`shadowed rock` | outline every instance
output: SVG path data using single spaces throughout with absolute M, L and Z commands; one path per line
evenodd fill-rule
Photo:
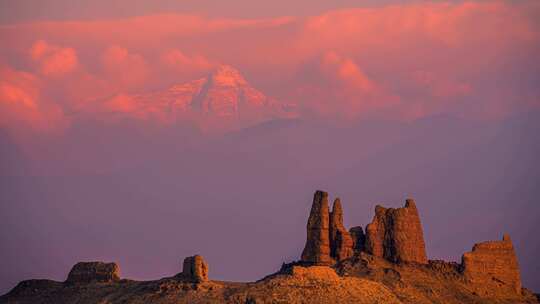
M 483 295 L 493 295 L 509 293 L 521 294 L 521 283 L 519 267 L 511 239 L 506 233 L 501 241 L 491 241 L 479 243 L 474 245 L 472 251 L 464 254 L 462 258 L 462 267 L 464 276 L 477 293 Z
M 395 209 L 391 208 L 388 209 L 381 206 L 376 206 L 374 219 L 366 228 L 366 251 L 375 256 L 384 258 L 389 261 L 394 263 L 411 262 L 423 264 L 427 264 L 427 260 L 422 228 L 419 216 L 414 200 L 408 198 L 404 207 Z
M 119 266 L 115 263 L 93 262 L 80 262 L 73 266 L 67 277 L 66 283 L 79 283 L 102 282 L 111 282 L 120 280 L 120 271 Z
M 183 266 L 182 277 L 186 280 L 199 283 L 208 281 L 208 264 L 204 261 L 203 257 L 199 255 L 194 255 L 196 256 L 186 257 L 183 262 Z
M 316 265 L 329 265 L 333 263 L 333 261 L 330 256 L 329 224 L 328 193 L 321 191 L 315 191 L 313 202 L 307 225 L 307 240 L 301 257 L 302 261 L 308 263 Z
M 336 198 L 333 204 L 332 211 L 330 214 L 330 241 L 331 257 L 338 261 L 351 257 L 353 254 L 353 241 L 349 233 L 345 228 L 343 224 L 343 212 L 340 200 L 339 198 Z
M 30 296 L 30 297 L 37 294 L 46 293 L 50 291 L 56 291 L 61 290 L 65 287 L 63 283 L 45 279 L 33 279 L 19 282 L 16 287 L 11 290 L 6 296 L 17 298 L 24 298 Z M 0 303 L 5 303 L 1 297 L 0 298 Z
M 362 227 L 360 226 L 356 226 L 349 229 L 349 233 L 352 239 L 353 243 L 353 251 L 356 252 L 360 252 L 365 250 L 365 242 L 366 240 L 364 232 Z

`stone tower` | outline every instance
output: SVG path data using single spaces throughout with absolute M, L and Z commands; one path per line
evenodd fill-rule
M 321 191 L 316 191 L 314 197 L 310 214 L 307 224 L 307 238 L 305 247 L 302 253 L 301 260 L 304 262 L 315 265 L 330 265 L 334 262 L 330 255 L 329 218 L 328 193 Z
M 331 257 L 338 261 L 351 257 L 353 254 L 353 240 L 350 234 L 345 228 L 343 224 L 343 212 L 340 200 L 339 198 L 336 198 L 333 204 L 332 211 L 330 214 L 330 245 Z
M 374 219 L 366 228 L 366 239 L 365 250 L 372 255 L 384 258 L 389 261 L 396 263 L 409 262 L 424 264 L 428 262 L 426 254 L 425 245 L 422 226 L 416 205 L 413 199 L 407 199 L 404 207 L 395 209 L 393 208 L 385 208 L 381 206 L 376 206 Z

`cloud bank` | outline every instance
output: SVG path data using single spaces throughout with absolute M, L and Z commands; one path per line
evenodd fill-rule
M 176 14 L 154 15 L 112 20 L 35 22 L 0 26 L 0 36 L 5 46 L 0 52 L 2 72 L 1 109 L 4 116 L 2 124 L 12 129 L 26 129 L 34 132 L 70 126 L 68 122 L 89 115 L 98 120 L 109 121 L 109 112 L 122 113 L 133 119 L 147 117 L 125 95 L 149 92 L 205 76 L 219 64 L 229 64 L 240 70 L 251 83 L 266 94 L 283 102 L 297 104 L 300 116 L 342 121 L 373 117 L 402 120 L 413 119 L 435 114 L 448 113 L 479 119 L 502 117 L 539 106 L 538 71 L 540 67 L 535 57 L 540 46 L 540 5 L 535 1 L 511 2 L 424 3 L 335 10 L 316 16 L 258 19 L 230 19 Z

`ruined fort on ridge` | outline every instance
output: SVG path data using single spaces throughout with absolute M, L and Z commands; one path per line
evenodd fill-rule
M 537 295 L 522 287 L 518 261 L 509 235 L 504 234 L 501 240 L 483 242 L 475 244 L 470 252 L 463 253 L 461 263 L 431 260 L 426 250 L 419 208 L 413 199 L 407 199 L 402 208 L 387 208 L 376 205 L 373 220 L 365 226 L 357 226 L 347 229 L 343 223 L 343 203 L 336 197 L 331 208 L 328 193 L 316 190 L 307 222 L 307 239 L 300 260 L 282 265 L 280 270 L 255 282 L 242 283 L 211 280 L 211 269 L 202 256 L 197 255 L 185 258 L 179 274 L 153 281 L 136 281 L 121 277 L 119 265 L 115 263 L 93 262 L 81 262 L 74 265 L 64 282 L 40 279 L 23 281 L 7 294 L 0 297 L 0 303 L 230 303 L 245 304 L 278 303 L 538 303 Z

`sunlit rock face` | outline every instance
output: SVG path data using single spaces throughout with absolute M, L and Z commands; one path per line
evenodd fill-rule
M 354 245 L 352 237 L 343 224 L 343 210 L 341 204 L 340 199 L 336 198 L 333 204 L 331 213 L 329 210 L 328 197 L 328 193 L 321 191 L 316 191 L 314 197 L 310 214 L 307 225 L 307 238 L 305 247 L 302 254 L 302 261 L 309 264 L 320 265 L 329 265 L 338 261 L 351 257 L 354 253 L 353 249 Z
M 476 292 L 482 295 L 520 294 L 522 287 L 518 262 L 510 236 L 505 234 L 501 241 L 489 241 L 475 244 L 471 252 L 466 252 L 462 258 L 462 267 L 464 276 Z
M 314 197 L 307 225 L 307 240 L 301 258 L 303 262 L 316 265 L 332 265 L 334 262 L 330 255 L 330 247 L 329 216 L 328 193 L 323 191 L 316 191 Z
M 331 255 L 334 259 L 338 261 L 351 257 L 354 254 L 353 249 L 354 245 L 353 240 L 350 234 L 344 226 L 343 221 L 343 211 L 340 199 L 336 198 L 333 204 L 332 212 L 330 214 L 330 237 Z
M 411 199 L 407 199 L 404 207 L 400 208 L 385 208 L 381 206 L 376 206 L 375 215 L 373 221 L 366 228 L 366 251 L 375 256 L 384 258 L 389 261 L 394 263 L 409 262 L 424 264 L 428 262 L 426 254 L 423 231 L 415 201 Z
M 102 282 L 106 283 L 120 280 L 120 270 L 118 264 L 114 263 L 94 262 L 80 262 L 73 266 L 73 267 L 69 273 L 66 282 L 72 284 L 81 283 Z
M 204 282 L 208 281 L 208 265 L 201 255 L 196 255 L 194 256 L 186 257 L 183 262 L 183 270 L 181 274 L 181 277 L 186 280 L 201 283 L 199 282 Z

